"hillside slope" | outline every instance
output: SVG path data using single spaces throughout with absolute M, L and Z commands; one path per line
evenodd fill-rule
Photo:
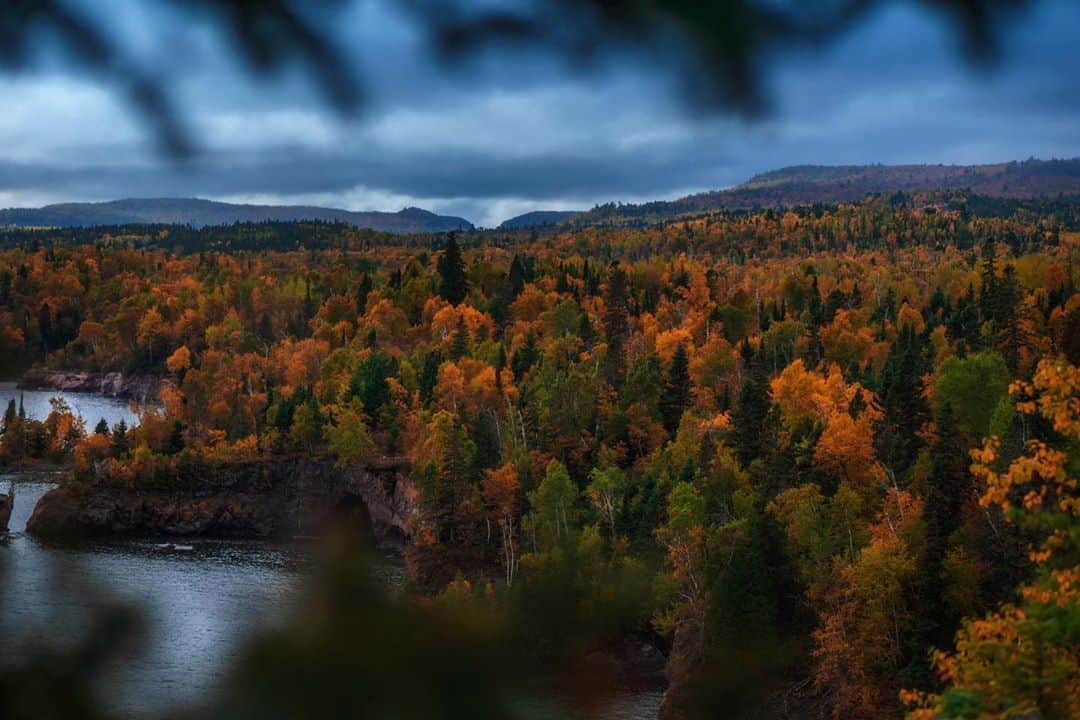
M 544 210 L 525 213 L 504 221 L 498 226 L 498 230 L 513 230 L 534 227 L 540 227 L 556 225 L 572 219 L 581 214 L 581 211 L 551 211 Z
M 627 218 L 659 218 L 724 209 L 746 209 L 857 201 L 871 193 L 926 192 L 965 189 L 978 196 L 1022 199 L 1067 196 L 1080 196 L 1080 157 L 1067 160 L 1034 160 L 986 165 L 913 165 L 795 166 L 760 174 L 732 188 L 693 195 L 671 201 L 660 201 L 634 205 L 608 204 L 599 206 L 572 219 L 574 224 L 581 225 Z
M 284 206 L 235 204 L 190 198 L 155 198 L 151 199 L 128 199 L 97 203 L 65 203 L 36 208 L 16 208 L 0 210 L 0 226 L 28 226 L 69 227 L 135 224 L 184 224 L 199 227 L 209 225 L 226 225 L 238 222 L 317 220 L 346 223 L 359 227 L 396 233 L 435 232 L 472 229 L 473 225 L 463 218 L 438 215 L 419 208 L 407 208 L 395 213 L 383 212 L 360 212 L 312 206 Z

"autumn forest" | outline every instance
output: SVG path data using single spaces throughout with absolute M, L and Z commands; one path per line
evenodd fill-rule
M 198 229 L 165 227 L 11 231 L 0 254 L 0 353 L 9 376 L 31 367 L 154 376 L 161 388 L 134 428 L 84 421 L 59 402 L 45 420 L 30 419 L 12 402 L 3 418 L 0 463 L 67 462 L 84 497 L 113 486 L 132 492 L 198 493 L 223 466 L 299 456 L 327 458 L 336 469 L 403 463 L 416 490 L 404 551 L 410 597 L 536 624 L 519 639 L 527 654 L 548 660 L 628 636 L 643 638 L 667 654 L 666 717 L 740 716 L 781 701 L 833 718 L 1080 717 L 1080 453 L 1080 233 L 1067 201 L 1061 214 L 929 196 L 901 195 L 787 210 L 723 211 L 671 220 L 557 229 L 394 236 L 324 223 L 273 223 Z

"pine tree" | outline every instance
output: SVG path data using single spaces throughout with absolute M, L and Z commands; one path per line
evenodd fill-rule
M 536 340 L 533 333 L 529 331 L 526 335 L 524 343 L 514 354 L 511 360 L 511 368 L 514 374 L 515 378 L 521 379 L 537 361 L 540 355 L 539 351 L 536 346 Z
M 391 392 L 387 379 L 394 374 L 395 366 L 394 359 L 383 350 L 375 350 L 362 362 L 358 365 L 351 380 L 348 390 L 348 397 L 359 397 L 369 418 L 375 419 L 382 407 L 392 404 Z
M 664 394 L 661 400 L 661 409 L 665 428 L 672 434 L 677 430 L 684 411 L 690 405 L 691 381 L 688 369 L 688 356 L 684 345 L 680 343 L 673 356 L 667 374 L 664 387 Z
M 458 245 L 455 232 L 450 232 L 447 236 L 446 244 L 437 264 L 437 269 L 441 278 L 439 289 L 439 294 L 450 303 L 454 305 L 460 304 L 466 297 L 468 284 L 467 280 L 465 263 Z
M 269 343 L 274 341 L 272 324 L 268 314 L 264 312 L 261 314 L 258 326 L 258 337 L 265 342 Z
M 434 389 L 437 385 L 439 368 L 442 362 L 442 356 L 437 350 L 429 353 L 425 356 L 424 363 L 419 383 L 421 400 L 425 405 L 429 404 L 433 397 Z
M 467 356 L 469 353 L 470 344 L 471 340 L 469 331 L 465 323 L 463 316 L 459 316 L 456 328 L 451 340 L 450 357 L 455 361 Z
M 3 417 L 3 429 L 6 430 L 16 418 L 17 414 L 15 398 L 10 399 Z
M 1022 350 L 1030 343 L 1029 333 L 1022 322 L 1019 311 L 1022 295 L 1015 273 L 1015 269 L 1011 264 L 1004 268 L 1003 276 L 999 284 L 993 306 L 993 313 L 995 348 L 1002 354 L 1011 373 L 1016 376 Z
M 979 297 L 979 308 L 982 322 L 994 319 L 998 287 L 996 245 L 992 239 L 988 238 L 981 245 L 981 266 L 980 270 L 981 286 Z
M 371 278 L 368 273 L 363 273 L 360 278 L 355 294 L 358 310 L 362 313 L 366 311 L 368 294 L 373 290 L 373 284 Z
M 129 451 L 129 445 L 127 433 L 127 424 L 123 418 L 113 427 L 111 439 L 111 448 L 112 454 L 116 457 L 122 457 Z
M 929 418 L 929 409 L 924 394 L 923 376 L 927 369 L 926 348 L 922 338 L 911 325 L 904 325 L 893 345 L 891 354 L 883 370 L 881 382 L 884 417 L 884 427 L 879 439 L 883 459 L 895 470 L 902 472 L 911 466 L 922 444 L 918 433 Z
M 515 298 L 521 293 L 527 280 L 527 271 L 520 257 L 516 253 L 511 262 L 509 269 L 509 279 L 512 292 L 512 297 Z
M 769 391 L 768 379 L 762 369 L 760 360 L 745 340 L 742 346 L 742 357 L 749 370 L 748 376 L 740 391 L 737 404 L 732 414 L 735 448 L 740 462 L 745 466 L 755 459 L 763 457 L 763 437 L 766 419 L 771 403 Z
M 625 274 L 616 261 L 609 267 L 607 291 L 605 295 L 605 309 L 603 320 L 607 346 L 607 353 L 605 365 L 605 375 L 609 383 L 614 386 L 618 385 L 625 372 L 625 359 L 624 342 L 628 330 L 627 281 Z

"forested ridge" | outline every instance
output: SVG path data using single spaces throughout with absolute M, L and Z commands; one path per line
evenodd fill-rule
M 240 222 L 290 222 L 303 220 L 333 222 L 388 232 L 413 233 L 472 229 L 472 224 L 461 218 L 439 215 L 414 207 L 404 209 L 398 212 L 355 211 L 313 206 L 261 205 L 226 203 L 194 198 L 136 198 L 131 199 L 92 203 L 64 203 L 35 208 L 14 208 L 0 209 L 0 226 L 63 227 L 140 224 L 180 224 L 201 227 L 207 225 L 222 225 Z
M 619 218 L 670 218 L 678 215 L 726 209 L 748 209 L 803 206 L 824 203 L 858 202 L 869 196 L 951 198 L 973 196 L 990 199 L 993 204 L 1008 205 L 1006 201 L 1051 204 L 1057 202 L 1072 203 L 1080 194 L 1080 158 L 1066 160 L 1031 160 L 990 165 L 900 165 L 794 166 L 760 174 L 731 188 L 695 194 L 669 201 L 655 201 L 638 204 L 604 204 L 572 219 L 579 224 Z
M 4 416 L 0 461 L 71 458 L 77 482 L 183 491 L 211 461 L 321 452 L 358 466 L 380 456 L 408 456 L 420 504 L 407 557 L 416 592 L 513 616 L 525 628 L 522 644 L 544 656 L 559 636 L 612 640 L 630 633 L 654 635 L 669 649 L 669 717 L 755 716 L 779 697 L 798 697 L 793 713 L 821 712 L 836 718 L 1080 717 L 1080 493 L 1077 488 L 1080 430 L 1080 322 L 1078 206 L 1068 201 L 998 201 L 958 194 L 931 200 L 903 196 L 779 211 L 723 211 L 637 226 L 603 224 L 570 230 L 394 236 L 323 223 L 12 231 L 0 256 L 0 353 L 13 373 L 29 365 L 163 375 L 160 407 L 134 428 L 84 427 L 61 403 L 43 423 L 23 418 L 14 403 Z

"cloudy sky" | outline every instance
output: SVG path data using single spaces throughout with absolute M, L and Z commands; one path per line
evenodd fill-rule
M 897 163 L 979 163 L 1018 159 L 1080 156 L 1080 2 L 1048 0 L 1006 23 L 1001 61 L 989 68 L 972 67 L 957 50 L 957 38 L 939 18 L 913 2 L 887 5 L 828 48 L 779 56 L 765 80 L 770 112 L 755 118 L 694 111 L 670 75 L 631 60 L 609 61 L 583 73 L 532 53 L 493 53 L 451 70 L 432 62 L 419 32 L 407 19 L 379 0 L 357 1 L 334 23 L 334 32 L 358 66 L 368 68 L 364 112 L 347 118 L 331 110 L 299 69 L 267 79 L 254 77 L 227 52 L 216 31 L 188 17 L 138 0 L 99 0 L 87 14 L 119 27 L 125 54 L 165 78 L 199 151 L 181 163 L 158 151 L 152 130 L 111 85 L 51 56 L 46 37 L 37 62 L 17 72 L 0 70 L 0 207 L 131 197 L 194 196 L 232 201 L 319 204 L 357 210 L 398 210 L 411 204 L 490 226 L 526 210 L 587 208 L 599 202 L 669 198 L 734 184 L 757 172 L 792 164 Z

